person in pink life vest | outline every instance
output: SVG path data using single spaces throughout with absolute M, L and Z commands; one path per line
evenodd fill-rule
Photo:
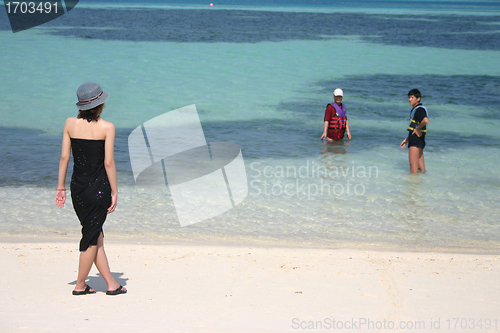
M 351 139 L 349 124 L 346 115 L 346 109 L 344 104 L 342 104 L 343 95 L 343 91 L 338 88 L 333 91 L 334 103 L 328 104 L 325 111 L 324 124 L 324 130 L 321 139 L 327 139 L 327 141 L 339 140 L 343 139 L 346 132 L 347 134 L 347 138 Z

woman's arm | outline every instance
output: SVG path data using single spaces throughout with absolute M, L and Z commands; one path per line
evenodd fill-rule
M 115 126 L 111 123 L 108 123 L 106 128 L 105 147 L 105 156 L 104 163 L 106 171 L 112 192 L 111 203 L 110 207 L 108 209 L 108 214 L 114 211 L 116 207 L 117 203 L 118 190 L 117 185 L 117 176 L 114 155 Z
M 327 137 L 327 133 L 329 125 L 329 121 L 324 121 L 324 129 L 323 133 L 321 137 L 321 139 L 325 139 Z
M 65 182 L 66 178 L 67 170 L 71 152 L 71 142 L 68 130 L 70 120 L 68 119 L 65 124 L 63 132 L 63 136 L 61 154 L 58 177 L 58 185 L 56 190 L 55 203 L 60 207 L 64 207 L 66 196 Z
M 350 141 L 351 137 L 349 126 L 348 120 L 346 118 L 346 129 L 347 137 Z
M 332 117 L 332 112 L 336 112 L 335 111 L 334 107 L 330 104 L 328 104 L 325 110 L 324 123 L 324 128 L 323 133 L 321 137 L 321 139 L 329 139 L 327 136 L 330 120 Z

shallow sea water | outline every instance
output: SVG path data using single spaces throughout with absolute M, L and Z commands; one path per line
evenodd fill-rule
M 224 2 L 211 8 L 204 3 L 104 4 L 84 3 L 63 17 L 40 27 L 12 34 L 4 13 L 0 13 L 1 69 L 0 76 L 0 233 L 16 235 L 79 234 L 78 222 L 70 204 L 61 210 L 53 204 L 63 119 L 76 115 L 75 90 L 84 81 L 97 81 L 110 95 L 103 116 L 117 125 L 116 154 L 120 193 L 118 210 L 107 219 L 105 231 L 119 236 L 164 240 L 240 241 L 282 245 L 335 246 L 343 243 L 410 248 L 454 248 L 494 250 L 500 245 L 499 170 L 500 9 L 496 2 L 438 1 L 418 3 L 403 1 L 391 3 L 365 2 L 350 6 L 335 2 L 318 5 L 273 3 L 253 4 Z M 245 201 L 232 210 L 207 221 L 180 228 L 170 192 L 136 188 L 128 156 L 127 137 L 134 128 L 157 115 L 191 104 L 196 104 L 207 142 L 234 142 L 242 148 L 250 191 Z M 405 97 L 408 89 L 419 87 L 431 118 L 425 151 L 427 173 L 413 177 L 408 174 L 407 150 L 400 150 L 410 109 Z M 325 104 L 332 102 L 331 92 L 340 86 L 344 91 L 353 140 L 330 146 L 320 141 Z

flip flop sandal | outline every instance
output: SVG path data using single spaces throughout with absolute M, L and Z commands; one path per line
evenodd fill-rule
M 86 289 L 83 291 L 79 291 L 73 290 L 72 294 L 75 295 L 83 295 L 92 294 L 96 293 L 95 289 L 94 291 L 90 291 L 91 287 L 87 285 L 86 284 Z
M 107 295 L 117 295 L 127 293 L 127 290 L 125 290 L 124 291 L 123 286 L 119 285 L 121 286 L 115 290 L 111 291 L 107 291 L 106 294 Z

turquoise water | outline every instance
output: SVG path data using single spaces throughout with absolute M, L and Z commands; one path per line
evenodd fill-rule
M 497 249 L 500 242 L 499 175 L 500 29 L 500 7 L 495 1 L 370 2 L 270 3 L 219 2 L 213 8 L 202 2 L 106 3 L 82 2 L 67 15 L 40 27 L 12 34 L 4 13 L 0 13 L 1 69 L 0 76 L 0 233 L 19 235 L 79 234 L 79 227 L 70 203 L 62 210 L 53 203 L 60 148 L 60 134 L 66 117 L 76 115 L 76 88 L 85 81 L 96 81 L 110 94 L 103 116 L 117 126 L 116 154 L 120 192 L 118 210 L 107 220 L 104 231 L 125 237 L 143 237 L 156 240 L 185 239 L 335 246 L 345 243 L 415 248 L 438 247 Z M 128 133 L 144 122 L 165 112 L 196 103 L 207 141 L 228 141 L 240 145 L 248 174 L 249 196 L 237 208 L 207 221 L 183 228 L 179 226 L 170 193 L 136 188 L 131 170 L 127 145 Z M 400 150 L 410 109 L 405 94 L 413 87 L 420 88 L 431 119 L 425 151 L 427 174 L 409 176 L 407 150 Z M 336 87 L 342 87 L 353 139 L 338 145 L 327 145 L 320 140 L 325 107 Z

